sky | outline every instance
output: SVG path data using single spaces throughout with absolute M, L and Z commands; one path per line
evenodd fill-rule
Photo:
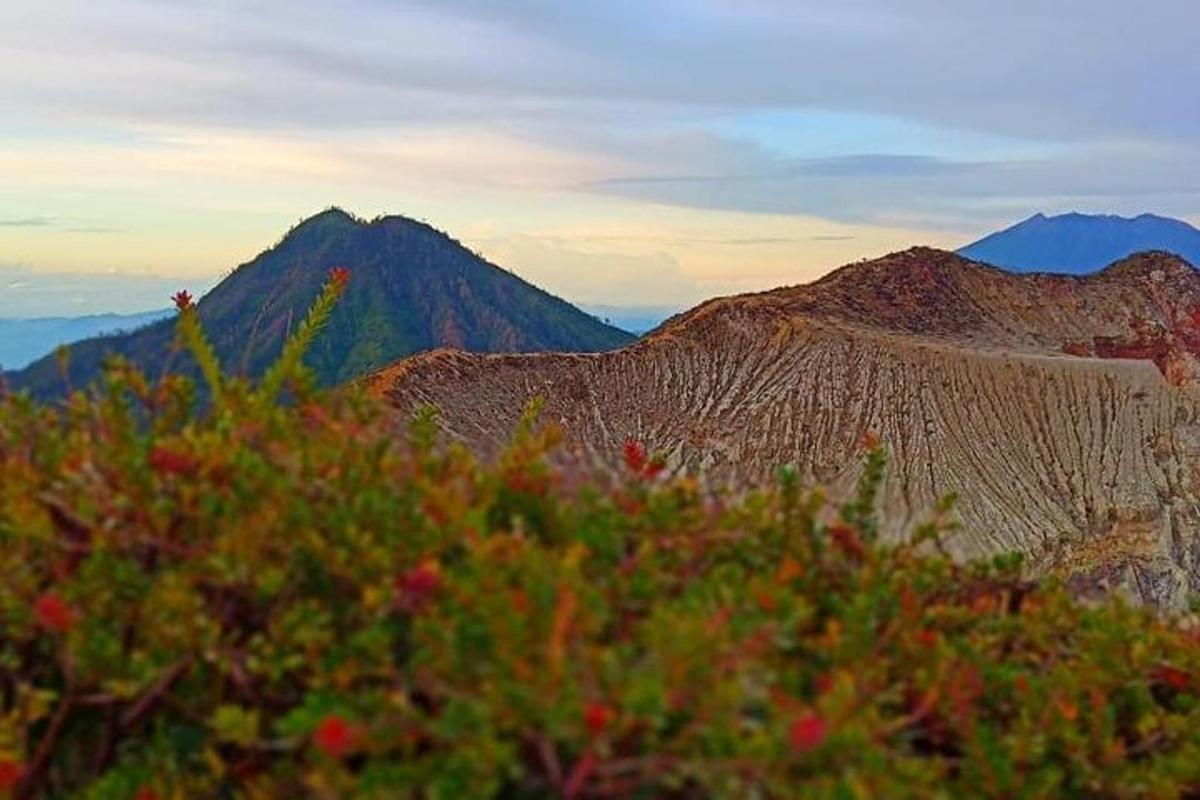
M 0 316 L 142 310 L 159 306 L 164 285 L 203 289 L 275 241 L 293 223 L 334 204 L 363 217 L 399 213 L 433 223 L 522 276 L 573 301 L 590 304 L 685 307 L 708 297 L 808 281 L 844 263 L 917 244 L 956 247 L 1037 212 L 1154 213 L 1200 221 L 1200 67 L 1194 41 L 1200 10 L 1193 0 L 988 0 L 504 0 L 342 0 L 338 3 L 264 0 L 0 0 Z

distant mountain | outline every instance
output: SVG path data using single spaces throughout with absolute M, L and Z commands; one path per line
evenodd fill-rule
M 945 543 L 963 557 L 1022 551 L 1037 571 L 1063 567 L 1162 605 L 1175 605 L 1200 588 L 1200 487 L 1195 479 L 1200 443 L 1200 273 L 1175 256 L 1159 253 L 1136 255 L 1091 276 L 1017 275 L 941 251 L 919 248 L 843 268 L 812 284 L 713 300 L 674 317 L 630 347 L 598 355 L 543 354 L 497 357 L 441 350 L 412 357 L 379 371 L 364 382 L 404 418 L 428 403 L 438 407 L 446 433 L 484 454 L 495 453 L 507 442 L 523 406 L 536 394 L 545 397 L 544 417 L 562 425 L 567 440 L 556 456 L 567 464 L 620 471 L 625 437 L 635 437 L 667 460 L 667 467 L 721 485 L 759 485 L 787 463 L 840 500 L 854 491 L 863 433 L 875 434 L 889 452 L 881 518 L 885 535 L 898 536 L 935 514 L 939 499 L 957 493 L 955 515 L 963 524 Z
M 620 347 L 634 338 L 486 261 L 441 231 L 402 216 L 388 216 L 367 223 L 334 208 L 299 223 L 275 246 L 239 267 L 199 301 L 198 309 L 211 341 L 228 370 L 256 375 L 275 359 L 287 334 L 307 310 L 333 266 L 346 266 L 351 272 L 349 288 L 305 360 L 324 384 L 345 382 L 407 354 L 440 346 L 485 352 L 552 351 L 597 351 Z M 134 333 L 84 341 L 71 349 L 70 380 L 77 387 L 97 376 L 106 353 L 120 353 L 153 372 L 172 355 L 173 320 L 164 320 Z M 63 384 L 55 359 L 47 357 L 8 377 L 9 383 L 43 397 L 61 392 Z
M 72 317 L 44 317 L 24 319 L 0 319 L 0 367 L 7 369 L 19 369 L 38 359 L 51 353 L 59 346 L 102 335 L 133 331 L 166 317 L 171 312 L 164 309 L 136 314 L 107 314 Z
M 639 335 L 646 333 L 656 328 L 668 319 L 684 309 L 678 306 L 626 306 L 604 305 L 580 305 L 583 310 L 622 330 Z
M 1070 274 L 1091 274 L 1114 262 L 1139 252 L 1164 251 L 1177 255 L 1195 265 L 1200 265 L 1200 230 L 1181 220 L 1145 214 L 1132 218 L 1109 215 L 1088 215 L 1073 213 L 1050 217 L 1039 213 L 1016 225 L 988 236 L 959 250 L 964 257 L 1021 272 L 1050 272 Z

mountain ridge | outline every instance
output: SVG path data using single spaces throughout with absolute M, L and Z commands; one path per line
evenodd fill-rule
M 478 355 L 443 349 L 400 361 L 363 380 L 402 417 L 429 403 L 439 408 L 443 434 L 486 453 L 499 453 L 527 402 L 542 396 L 545 418 L 563 426 L 567 440 L 560 458 L 581 468 L 619 472 L 621 442 L 634 437 L 665 456 L 669 471 L 692 473 L 714 486 L 754 486 L 788 463 L 838 497 L 853 491 L 861 435 L 878 435 L 893 458 L 883 494 L 889 536 L 935 513 L 942 496 L 957 494 L 963 529 L 949 546 L 962 557 L 1020 550 L 1041 571 L 1085 572 L 1087 584 L 1119 589 L 1148 602 L 1176 606 L 1200 586 L 1200 507 L 1200 382 L 1200 275 L 1179 258 L 1161 253 L 1133 257 L 1091 276 L 1016 275 L 942 251 L 918 248 L 847 266 L 812 284 L 709 301 L 671 320 L 631 346 L 593 354 Z
M 322 383 L 333 384 L 349 380 L 399 357 L 443 344 L 487 351 L 518 350 L 584 350 L 612 348 L 633 340 L 632 336 L 600 322 L 566 302 L 473 253 L 456 240 L 428 224 L 397 215 L 361 220 L 336 207 L 300 221 L 271 247 L 236 268 L 198 302 L 198 310 L 218 355 L 236 371 L 257 375 L 275 358 L 290 328 L 301 318 L 333 266 L 349 267 L 352 277 L 345 296 L 306 359 Z M 130 335 L 88 340 L 71 349 L 70 382 L 78 387 L 95 376 L 106 354 L 120 354 L 145 367 L 168 363 L 173 340 L 173 325 L 168 319 Z M 11 384 L 46 397 L 62 389 L 58 366 L 53 359 L 44 359 L 6 376 Z
M 50 353 L 58 346 L 109 334 L 132 331 L 163 318 L 171 312 L 164 309 L 128 314 L 111 313 L 74 316 L 47 316 L 0 318 L 0 368 L 19 369 Z
M 958 250 L 959 255 L 1019 272 L 1045 272 L 1075 274 L 1086 274 L 1139 252 L 1159 250 L 1173 253 L 1193 264 L 1200 264 L 1200 230 L 1183 220 L 1147 213 L 1132 218 L 1111 214 L 1093 215 L 1072 212 L 1050 217 L 1040 212 L 1014 225 L 993 233 Z

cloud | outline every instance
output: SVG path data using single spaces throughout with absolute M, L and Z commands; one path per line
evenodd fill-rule
M 1134 144 L 1078 146 L 1067 153 L 1028 158 L 958 160 L 915 154 L 854 154 L 822 158 L 797 158 L 721 136 L 711 136 L 704 149 L 708 171 L 701 175 L 691 172 L 691 158 L 669 155 L 670 147 L 654 148 L 655 156 L 643 165 L 654 172 L 610 178 L 590 185 L 591 190 L 659 203 L 704 208 L 783 214 L 807 214 L 855 224 L 901 225 L 971 232 L 1026 215 L 1031 209 L 1108 211 L 1133 213 L 1154 209 L 1186 216 L 1200 211 L 1200 147 L 1187 143 L 1149 147 Z
M 32 216 L 30 217 L 6 218 L 0 218 L 0 227 L 13 228 L 23 228 L 44 227 L 54 224 L 53 218 L 41 216 Z
M 19 318 L 106 313 L 132 313 L 168 307 L 172 293 L 183 287 L 198 293 L 211 287 L 213 280 L 150 275 L 65 273 L 38 271 L 18 266 L 0 264 L 0 312 L 0 318 Z
M 1191 0 L 1157 0 L 1149 10 L 1118 0 L 1016 0 L 995 8 L 976 2 L 853 0 L 833 5 L 815 0 L 729 2 L 725 0 L 583 0 L 565 5 L 555 0 L 500 4 L 457 0 L 400 4 L 369 0 L 333 4 L 308 1 L 244 4 L 50 0 L 35 7 L 7 3 L 0 15 L 7 36 L 0 63 L 8 77 L 0 89 L 7 107 L 163 123 L 236 125 L 267 128 L 508 119 L 510 125 L 548 119 L 560 122 L 573 113 L 626 117 L 632 109 L 653 117 L 717 110 L 812 108 L 917 119 L 938 126 L 992 131 L 1025 137 L 1086 140 L 1140 136 L 1181 140 L 1200 134 L 1200 110 L 1188 93 L 1200 77 L 1192 35 L 1198 15 Z
M 0 218 L 0 228 L 53 228 L 69 233 L 112 233 L 121 232 L 120 228 L 103 225 L 85 223 L 78 220 L 68 220 L 50 216 L 28 216 L 20 217 Z M 17 174 L 17 169 L 8 172 L 10 176 Z M 0 159 L 1 164 L 4 159 Z
M 517 235 L 488 242 L 487 254 L 525 279 L 552 292 L 581 303 L 599 304 L 612 303 L 617 297 L 639 298 L 639 302 L 646 305 L 662 304 L 672 306 L 694 302 L 705 295 L 698 281 L 684 272 L 675 258 L 666 252 L 593 251 L 583 250 L 575 243 L 556 237 L 542 237 Z
M 977 234 L 1037 210 L 1157 211 L 1178 216 L 1200 215 L 1200 107 L 1192 95 L 1200 75 L 1193 39 L 1200 13 L 1193 0 L 1160 0 L 1137 7 L 1124 0 L 1013 0 L 1007 3 L 871 0 L 526 0 L 501 4 L 488 0 L 369 0 L 230 3 L 217 0 L 48 0 L 0 4 L 1 169 L 8 184 L 50 200 L 136 197 L 148 207 L 169 194 L 179 213 L 266 206 L 305 191 L 304 198 L 338 192 L 313 205 L 406 192 L 406 198 L 453 192 L 485 195 L 501 215 L 516 196 L 545 193 L 548 214 L 568 195 L 579 203 L 615 201 L 766 214 L 808 215 L 855 225 L 899 225 Z M 97 232 L 110 225 L 75 222 L 69 230 Z M 132 228 L 142 221 L 115 217 L 112 227 Z
M 713 296 L 753 291 L 812 280 L 833 268 L 866 255 L 879 255 L 916 242 L 937 246 L 952 246 L 954 241 L 907 229 L 843 225 L 803 216 L 741 213 L 674 206 L 637 204 L 629 207 L 619 206 L 621 216 L 606 214 L 576 223 L 569 217 L 541 219 L 535 229 L 525 223 L 527 234 L 501 228 L 464 230 L 464 239 L 498 263 L 574 302 L 597 305 L 686 307 Z

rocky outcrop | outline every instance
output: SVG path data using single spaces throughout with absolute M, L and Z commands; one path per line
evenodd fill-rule
M 1159 605 L 1178 605 L 1200 587 L 1200 513 L 1196 502 L 1200 467 L 1199 347 L 1200 277 L 1185 263 L 1163 253 L 1135 257 L 1089 278 L 1012 275 L 938 250 L 917 249 L 844 268 L 811 285 L 707 302 L 633 345 L 612 353 L 484 356 L 442 349 L 400 362 L 371 376 L 367 385 L 405 415 L 428 402 L 439 407 L 445 433 L 491 453 L 502 446 L 530 398 L 545 398 L 545 418 L 562 423 L 568 438 L 563 458 L 579 464 L 617 470 L 621 441 L 634 436 L 667 456 L 669 468 L 735 486 L 769 479 L 781 464 L 796 464 L 808 478 L 841 493 L 854 481 L 862 433 L 880 436 L 892 458 L 884 496 L 886 533 L 897 536 L 931 514 L 939 498 L 954 493 L 962 526 L 949 544 L 962 557 L 1020 550 L 1042 571 L 1060 571 L 1095 591 L 1120 590 Z

